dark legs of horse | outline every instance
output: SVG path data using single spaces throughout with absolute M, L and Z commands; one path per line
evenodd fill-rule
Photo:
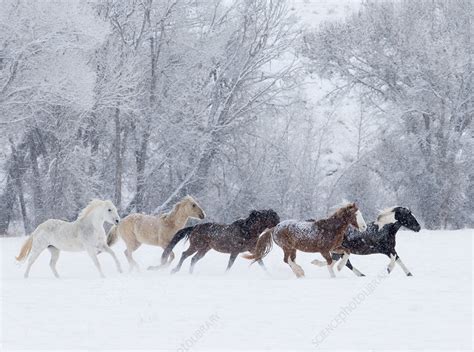
M 196 252 L 197 250 L 194 246 L 190 245 L 190 246 L 187 250 L 183 252 L 179 262 L 177 266 L 171 271 L 171 274 L 173 274 L 179 271 L 185 259 Z
M 262 259 L 261 259 L 257 261 L 258 263 L 264 271 L 268 273 L 268 271 Z
M 348 267 L 355 275 L 361 277 L 363 277 L 366 276 L 362 273 L 352 265 L 349 259 L 348 259 L 346 263 L 346 267 Z M 342 258 L 342 254 L 332 253 L 332 259 L 335 261 L 337 261 Z
M 230 259 L 229 257 L 228 265 L 226 269 L 226 271 L 229 271 L 233 265 L 234 262 L 238 254 L 238 252 L 234 252 L 230 254 Z
M 402 269 L 407 276 L 413 276 L 409 270 L 404 264 L 401 260 L 401 259 L 395 251 L 392 253 L 386 254 L 391 260 L 387 268 L 388 273 L 390 274 L 396 264 L 398 264 Z
M 192 274 L 194 270 L 194 267 L 197 261 L 204 257 L 206 253 L 210 250 L 210 247 L 206 247 L 206 248 L 199 249 L 197 253 L 195 254 L 191 260 L 190 271 L 189 269 L 190 274 Z

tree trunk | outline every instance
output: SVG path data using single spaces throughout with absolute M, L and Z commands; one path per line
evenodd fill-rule
M 117 107 L 115 110 L 114 120 L 115 124 L 115 169 L 114 202 L 116 207 L 120 211 L 121 207 L 122 189 L 122 175 L 123 171 L 122 150 L 121 132 L 120 113 L 120 109 Z
M 21 177 L 22 172 L 20 170 L 24 168 L 24 164 L 23 160 L 19 159 L 16 149 L 12 141 L 10 141 L 11 145 L 12 157 L 14 161 L 15 167 L 15 173 L 17 176 L 15 178 L 19 201 L 23 222 L 25 234 L 26 235 L 30 234 L 30 229 L 29 222 L 27 216 L 22 182 Z
M 0 198 L 0 235 L 6 235 L 11 219 L 14 202 L 15 202 L 16 194 L 15 190 L 16 178 L 21 177 L 25 171 L 25 167 L 18 167 L 17 162 L 24 164 L 24 161 L 28 147 L 27 139 L 32 135 L 28 133 L 23 137 L 23 141 L 19 144 L 17 148 L 12 149 L 12 154 L 9 161 L 6 163 L 7 167 L 7 178 L 5 188 Z
M 43 221 L 44 209 L 44 204 L 42 188 L 41 181 L 41 176 L 39 171 L 38 162 L 38 156 L 36 150 L 36 146 L 33 137 L 29 139 L 30 153 L 30 161 L 32 169 L 33 177 L 33 181 L 32 185 L 33 189 L 34 218 L 34 226 L 36 226 Z
M 141 212 L 143 209 L 143 204 L 145 189 L 145 174 L 146 162 L 147 156 L 148 142 L 150 135 L 148 129 L 144 130 L 141 143 L 140 150 L 135 152 L 136 166 L 136 188 L 135 207 L 137 212 Z
M 11 219 L 13 204 L 14 206 L 15 194 L 14 180 L 9 173 L 7 179 L 5 190 L 0 198 L 0 235 L 6 236 L 9 225 Z

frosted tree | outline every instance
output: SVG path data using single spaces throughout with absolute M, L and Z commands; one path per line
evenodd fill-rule
M 472 5 L 470 1 L 406 1 L 400 2 L 367 2 L 360 11 L 342 22 L 328 24 L 306 37 L 305 53 L 312 61 L 312 68 L 324 77 L 341 77 L 347 86 L 362 89 L 376 107 L 384 113 L 385 125 L 377 145 L 377 154 L 372 161 L 372 167 L 382 173 L 389 183 L 395 184 L 399 200 L 419 211 L 428 227 L 458 226 L 460 218 L 465 217 L 458 209 L 466 209 L 468 181 L 466 177 L 473 169 L 472 155 L 465 152 L 472 124 L 472 56 L 470 52 L 470 14 Z
M 88 53 L 102 40 L 106 29 L 94 16 L 90 8 L 79 3 L 25 2 L 3 1 L 0 16 L 0 107 L 3 113 L 1 121 L 2 133 L 0 138 L 11 146 L 11 155 L 5 160 L 6 180 L 5 187 L 0 197 L 0 233 L 6 232 L 15 200 L 19 198 L 24 219 L 27 219 L 23 193 L 31 189 L 33 222 L 38 223 L 47 216 L 46 210 L 52 202 L 46 198 L 54 184 L 49 183 L 54 165 L 60 166 L 61 160 L 56 158 L 48 149 L 49 143 L 57 143 L 57 139 L 66 138 L 74 134 L 74 126 L 78 124 L 82 113 L 91 106 L 94 76 L 87 64 Z M 60 134 L 66 124 L 69 128 L 64 136 Z M 68 162 L 61 166 L 67 165 L 71 170 L 75 166 Z M 29 187 L 24 186 L 25 181 Z

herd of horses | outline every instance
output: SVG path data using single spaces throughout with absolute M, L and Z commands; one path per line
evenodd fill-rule
M 274 241 L 284 252 L 283 260 L 292 270 L 297 277 L 304 277 L 304 269 L 295 262 L 297 251 L 321 254 L 325 261 L 313 260 L 312 263 L 319 266 L 327 266 L 331 277 L 335 277 L 333 266 L 339 261 L 336 269 L 341 270 L 345 265 L 358 276 L 365 276 L 360 271 L 353 267 L 349 259 L 350 254 L 366 255 L 379 253 L 387 256 L 391 259 L 386 270 L 390 273 L 397 263 L 408 277 L 412 275 L 398 255 L 395 249 L 397 232 L 402 226 L 416 232 L 420 231 L 420 225 L 409 209 L 404 207 L 394 207 L 383 210 L 374 222 L 366 224 L 361 212 L 355 203 L 345 204 L 328 217 L 320 220 L 311 219 L 303 221 L 290 220 L 282 221 L 274 210 L 252 210 L 247 218 L 237 220 L 230 224 L 211 223 L 200 223 L 194 226 L 185 227 L 189 218 L 204 219 L 206 215 L 198 203 L 189 195 L 177 202 L 170 212 L 159 215 L 131 214 L 121 220 L 112 201 L 94 199 L 80 213 L 76 221 L 70 222 L 54 219 L 47 220 L 38 226 L 24 243 L 16 260 L 21 261 L 29 259 L 24 277 L 28 277 L 31 267 L 41 253 L 47 248 L 51 253 L 50 267 L 55 276 L 59 277 L 56 266 L 61 251 L 87 251 L 102 277 L 104 277 L 97 255 L 103 251 L 112 256 L 119 272 L 122 272 L 121 265 L 111 247 L 120 237 L 126 245 L 125 254 L 130 266 L 130 270 L 138 269 L 138 265 L 132 255 L 143 243 L 164 248 L 160 265 L 148 267 L 149 271 L 169 267 L 175 256 L 173 250 L 177 243 L 186 238 L 189 240 L 189 246 L 182 254 L 178 264 L 170 273 L 179 271 L 184 261 L 191 255 L 190 274 L 197 262 L 211 249 L 230 254 L 227 270 L 231 268 L 238 255 L 244 253 L 243 257 L 257 263 L 266 271 L 263 259 L 271 250 Z M 104 228 L 104 222 L 114 225 L 106 235 Z

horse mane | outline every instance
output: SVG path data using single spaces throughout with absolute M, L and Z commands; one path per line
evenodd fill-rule
M 79 220 L 83 219 L 95 209 L 100 206 L 102 206 L 105 202 L 105 201 L 98 199 L 92 199 L 84 209 L 82 209 L 78 216 L 77 220 Z
M 387 224 L 392 222 L 395 219 L 388 219 L 388 217 L 394 216 L 393 210 L 397 207 L 395 206 L 393 207 L 386 208 L 380 211 L 375 222 L 379 227 L 382 227 Z M 386 222 L 389 220 L 391 222 Z
M 191 195 L 187 195 L 184 197 L 176 203 L 174 205 L 172 209 L 168 212 L 161 214 L 160 217 L 162 220 L 166 220 L 171 214 L 176 214 L 178 210 L 181 205 L 187 202 L 196 202 L 193 197 L 189 196 Z
M 328 219 L 341 216 L 348 208 L 355 206 L 355 204 L 353 203 L 346 203 L 346 204 L 339 208 L 330 215 L 327 219 Z
M 258 211 L 254 210 L 252 210 L 246 218 L 242 218 L 238 219 L 231 223 L 231 225 L 238 226 L 246 235 L 250 235 L 250 230 L 249 221 L 257 217 L 257 215 Z

